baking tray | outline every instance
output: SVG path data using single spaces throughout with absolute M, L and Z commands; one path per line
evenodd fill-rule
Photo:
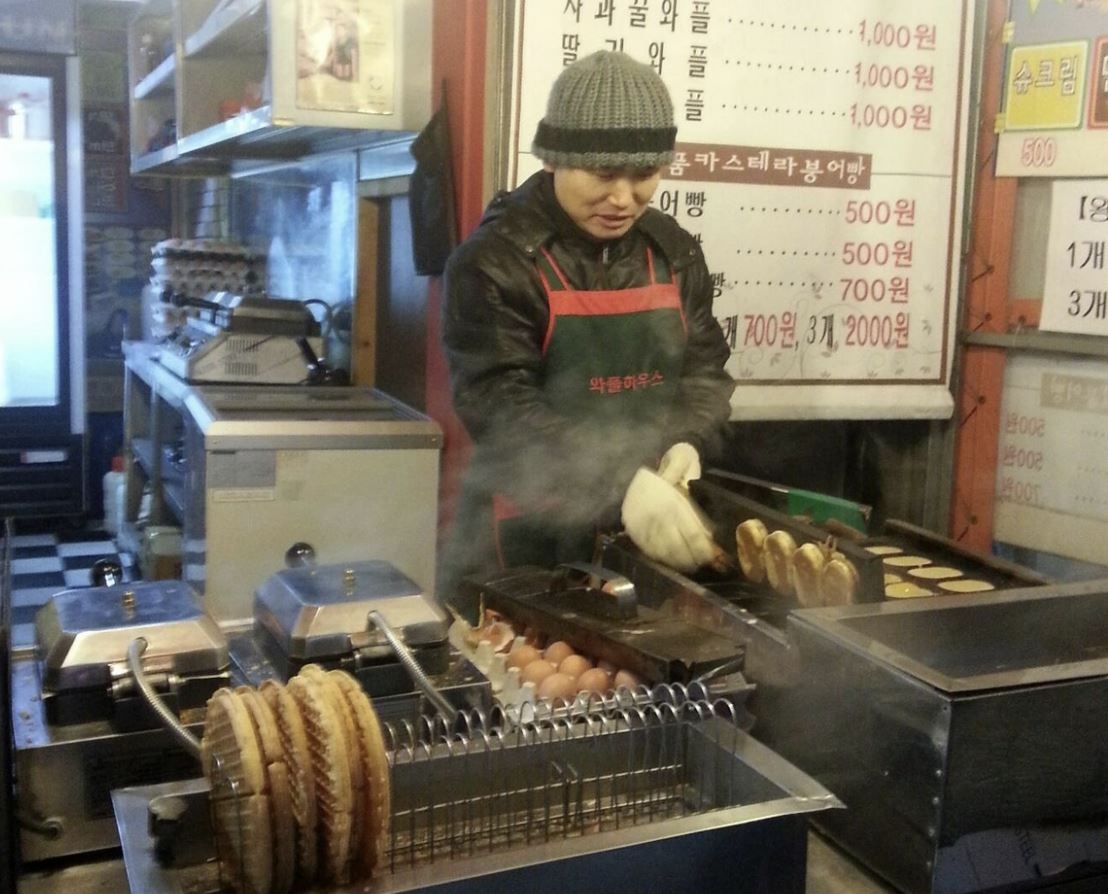
M 900 549 L 904 555 L 916 555 L 927 558 L 930 568 L 944 567 L 957 571 L 960 575 L 953 580 L 978 580 L 997 590 L 1049 584 L 1051 579 L 1036 572 L 1014 563 L 969 549 L 955 541 L 901 520 L 889 519 L 884 523 L 880 534 L 859 540 L 863 548 L 890 546 Z M 917 578 L 911 569 L 886 568 L 888 572 L 927 591 L 927 595 L 948 596 L 942 585 L 949 582 Z

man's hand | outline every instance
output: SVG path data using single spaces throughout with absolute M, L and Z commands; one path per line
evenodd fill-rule
M 622 504 L 622 518 L 625 530 L 637 547 L 649 557 L 682 572 L 691 572 L 704 565 L 712 563 L 718 551 L 706 522 L 687 494 L 655 472 L 642 466 L 636 473 L 629 486 Z
M 701 478 L 701 466 L 699 454 L 695 447 L 686 442 L 680 442 L 671 446 L 662 457 L 658 467 L 658 474 L 667 482 L 682 488 L 687 489 L 689 481 Z

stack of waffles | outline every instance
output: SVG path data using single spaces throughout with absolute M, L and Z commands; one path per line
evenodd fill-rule
M 258 687 L 220 688 L 209 701 L 202 741 L 203 767 L 211 788 L 212 820 L 222 872 L 229 885 L 240 894 L 287 894 L 317 885 L 341 886 L 369 879 L 383 861 L 390 813 L 389 761 L 382 730 L 370 698 L 349 673 L 307 665 L 285 685 L 271 679 Z

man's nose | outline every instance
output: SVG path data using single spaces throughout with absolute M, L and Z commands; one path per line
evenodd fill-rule
M 627 178 L 617 178 L 610 182 L 609 199 L 612 204 L 621 207 L 625 207 L 631 204 L 633 200 L 633 187 L 631 181 Z

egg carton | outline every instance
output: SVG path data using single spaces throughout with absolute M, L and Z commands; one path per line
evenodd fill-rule
M 495 705 L 512 726 L 560 716 L 585 716 L 595 712 L 611 710 L 615 706 L 627 707 L 652 702 L 657 697 L 653 687 L 648 687 L 629 677 L 610 688 L 577 692 L 567 697 L 544 698 L 538 694 L 538 687 L 534 681 L 522 679 L 522 667 L 509 667 L 507 660 L 516 648 L 529 645 L 525 636 L 504 634 L 474 641 L 475 628 L 463 618 L 455 617 L 448 632 L 449 643 L 487 679 Z M 511 625 L 497 621 L 501 627 L 511 631 Z M 673 687 L 663 686 L 667 699 Z

